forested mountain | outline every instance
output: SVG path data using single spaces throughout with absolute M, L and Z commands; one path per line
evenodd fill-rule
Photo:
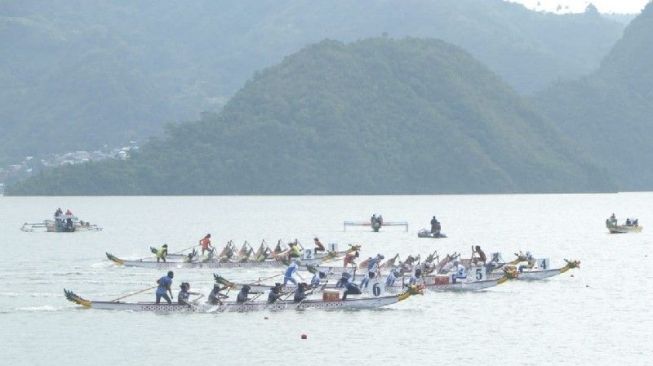
M 623 24 L 603 18 L 596 12 L 573 15 L 556 15 L 532 12 L 518 5 L 496 0 L 385 0 L 368 1 L 350 0 L 199 0 L 183 1 L 53 0 L 49 1 L 23 0 L 0 3 L 0 107 L 0 163 L 6 163 L 18 157 L 120 144 L 132 139 L 143 139 L 159 132 L 165 123 L 193 120 L 203 111 L 218 111 L 255 71 L 278 62 L 284 57 L 306 45 L 326 38 L 347 41 L 379 36 L 386 32 L 392 37 L 414 36 L 439 38 L 464 48 L 520 92 L 528 93 L 541 89 L 554 80 L 574 78 L 592 71 L 622 33 Z
M 609 169 L 622 190 L 650 190 L 653 186 L 653 169 L 648 168 L 653 162 L 653 63 L 653 4 L 649 4 L 639 16 L 631 22 L 621 39 L 603 61 L 599 70 L 591 75 L 574 82 L 561 83 L 541 94 L 536 100 L 543 110 L 556 121 L 561 129 L 577 142 L 578 146 L 589 153 Z
M 323 41 L 288 57 L 280 64 L 260 72 L 231 99 L 220 114 L 205 115 L 203 120 L 171 128 L 168 138 L 145 146 L 140 154 L 128 161 L 91 164 L 50 171 L 9 190 L 11 194 L 341 194 L 588 191 L 613 189 L 609 178 L 586 159 L 545 119 L 487 68 L 457 47 L 437 40 L 375 38 L 346 45 L 336 41 Z

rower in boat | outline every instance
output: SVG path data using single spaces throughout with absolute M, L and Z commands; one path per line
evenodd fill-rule
M 213 246 L 212 248 L 211 243 L 210 237 L 211 239 L 211 234 L 209 233 L 205 235 L 205 237 L 200 240 L 199 239 L 199 244 L 203 250 L 201 251 L 202 257 L 206 251 L 210 251 L 213 250 Z
M 350 252 L 345 255 L 343 259 L 343 267 L 347 268 L 349 264 L 350 265 L 354 267 L 356 266 L 355 259 L 359 257 L 359 252 L 357 249 L 356 251 Z
M 343 272 L 341 275 L 341 277 L 336 283 L 335 287 L 338 288 L 342 288 L 346 287 L 346 284 L 352 281 L 352 276 L 351 274 L 347 272 Z
M 347 295 L 357 295 L 362 293 L 361 289 L 355 284 L 351 281 L 347 281 L 344 285 L 346 289 L 343 294 L 342 298 L 342 302 L 346 300 Z
M 414 274 L 410 277 L 409 281 L 409 285 L 417 285 L 418 282 L 423 282 L 422 273 L 421 274 L 421 269 L 417 268 L 414 272 Z
M 288 244 L 290 248 L 289 257 L 292 258 L 297 258 L 301 257 L 301 250 L 297 240 L 295 242 L 291 242 Z
M 167 244 L 163 244 L 156 252 L 156 255 L 157 263 L 161 261 L 166 262 L 166 258 L 168 254 L 168 246 Z
M 299 303 L 306 299 L 308 295 L 313 291 L 308 291 L 309 287 L 308 284 L 303 282 L 298 285 L 297 288 L 294 293 L 294 303 Z
M 373 258 L 369 258 L 367 263 L 368 271 L 367 273 L 361 282 L 360 288 L 367 288 L 368 284 L 369 284 L 369 280 L 375 278 L 375 277 L 379 270 L 379 266 L 381 262 L 385 257 L 381 254 L 377 254 L 377 256 Z
M 483 251 L 479 245 L 476 245 L 472 254 L 472 262 L 475 264 L 485 264 L 487 259 L 486 255 Z
M 320 271 L 316 273 L 315 273 L 311 280 L 311 288 L 313 288 L 314 289 L 319 287 L 321 283 L 321 280 L 325 279 L 327 277 L 325 272 L 321 271 Z
M 466 272 L 466 268 L 457 260 L 456 259 L 453 263 L 451 278 L 453 280 L 450 282 L 455 283 L 459 279 L 465 279 L 467 276 Z
M 174 275 L 173 271 L 169 271 L 166 276 L 164 276 L 157 280 L 158 287 L 156 291 L 156 304 L 160 304 L 161 298 L 165 299 L 169 305 L 170 303 L 171 305 L 173 297 L 171 288 L 172 282 Z M 169 297 L 168 295 L 169 292 Z
M 400 277 L 400 273 L 399 269 L 394 269 L 389 272 L 385 282 L 386 286 L 386 287 L 390 287 L 394 286 L 394 284 L 397 278 Z
M 251 289 L 252 288 L 248 285 L 244 285 L 241 289 L 237 296 L 236 302 L 240 304 L 247 302 L 249 300 L 248 298 L 249 292 Z
M 283 286 L 286 286 L 288 282 L 292 282 L 293 284 L 297 285 L 297 281 L 293 276 L 298 270 L 299 266 L 299 262 L 295 258 L 286 270 L 284 274 L 284 281 Z
M 518 266 L 518 269 L 520 273 L 525 269 L 530 269 L 534 268 L 537 261 L 536 260 L 530 251 L 526 251 L 525 257 L 527 264 Z
M 178 294 L 178 303 L 180 304 L 191 305 L 189 299 L 190 295 L 201 295 L 199 294 L 200 293 L 188 291 L 190 290 L 190 284 L 187 282 L 183 282 L 180 286 L 181 289 Z
M 275 286 L 270 288 L 270 292 L 268 296 L 267 302 L 268 304 L 272 304 L 276 302 L 282 295 L 281 291 L 282 287 L 281 283 L 275 283 Z
M 314 240 L 314 246 L 315 244 L 314 252 L 316 253 L 321 252 L 325 252 L 326 250 L 324 246 L 320 241 L 319 238 L 315 237 Z
M 215 283 L 213 289 L 209 295 L 207 300 L 209 304 L 214 305 L 221 305 L 222 303 L 221 299 L 226 298 L 228 298 L 228 296 L 224 294 L 221 293 L 222 290 L 227 289 L 227 286 L 221 287 L 219 283 Z

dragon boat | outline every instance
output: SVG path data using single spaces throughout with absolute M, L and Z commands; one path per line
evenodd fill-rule
M 570 260 L 564 259 L 566 264 L 564 266 L 557 268 L 551 268 L 550 262 L 548 258 L 535 259 L 531 257 L 515 253 L 518 257 L 518 258 L 508 263 L 501 265 L 501 268 L 490 270 L 488 274 L 488 278 L 492 279 L 504 276 L 507 270 L 515 273 L 515 278 L 519 280 L 531 281 L 536 280 L 541 280 L 559 275 L 575 268 L 580 268 L 581 261 L 577 260 Z
M 106 255 L 108 259 L 118 265 L 133 267 L 162 269 L 175 268 L 237 268 L 280 267 L 287 266 L 291 260 L 298 260 L 303 265 L 318 265 L 326 260 L 336 259 L 351 252 L 360 250 L 361 246 L 350 244 L 348 250 L 338 251 L 337 245 L 332 243 L 329 251 L 315 253 L 313 249 L 299 250 L 300 256 L 295 258 L 288 249 L 281 248 L 281 241 L 277 242 L 277 246 L 273 251 L 263 241 L 256 252 L 246 241 L 239 250 L 231 241 L 215 256 L 215 249 L 211 250 L 207 256 L 200 256 L 195 248 L 188 254 L 178 253 L 167 254 L 164 258 L 150 257 L 134 259 L 124 259 L 107 252 Z M 155 248 L 150 246 L 150 250 L 154 255 L 159 251 Z M 296 241 L 293 245 L 298 245 Z
M 386 296 L 349 298 L 345 300 L 339 298 L 307 299 L 297 303 L 290 301 L 278 301 L 270 305 L 265 301 L 250 301 L 243 303 L 239 303 L 231 301 L 226 301 L 219 305 L 201 304 L 157 304 L 153 302 L 139 302 L 99 301 L 85 299 L 71 291 L 64 289 L 66 299 L 85 308 L 109 310 L 145 311 L 156 312 L 247 312 L 267 310 L 274 311 L 288 310 L 319 309 L 329 310 L 342 309 L 374 309 L 391 305 L 407 299 L 413 295 L 422 293 L 421 288 L 412 287 L 399 294 Z

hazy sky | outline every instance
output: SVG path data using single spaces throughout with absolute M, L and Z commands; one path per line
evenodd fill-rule
M 529 8 L 540 10 L 552 11 L 556 11 L 559 5 L 561 6 L 562 12 L 582 12 L 591 1 L 602 13 L 639 13 L 650 0 L 563 0 L 506 0 L 509 1 L 523 4 Z

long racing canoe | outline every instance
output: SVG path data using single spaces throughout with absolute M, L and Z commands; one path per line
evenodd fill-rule
M 278 301 L 272 304 L 262 301 L 255 301 L 243 303 L 238 303 L 231 301 L 226 301 L 219 305 L 202 304 L 198 305 L 174 304 L 157 304 L 153 302 L 139 302 L 131 303 L 115 301 L 97 301 L 84 299 L 71 291 L 64 289 L 64 296 L 70 301 L 86 308 L 106 310 L 147 311 L 156 312 L 247 312 L 267 310 L 276 311 L 284 310 L 319 309 L 329 310 L 342 309 L 374 309 L 391 305 L 404 300 L 415 294 L 421 294 L 421 289 L 412 287 L 400 294 L 387 296 L 349 298 L 344 301 L 340 299 L 332 301 L 328 301 L 316 299 L 308 299 L 298 303 L 290 301 Z

